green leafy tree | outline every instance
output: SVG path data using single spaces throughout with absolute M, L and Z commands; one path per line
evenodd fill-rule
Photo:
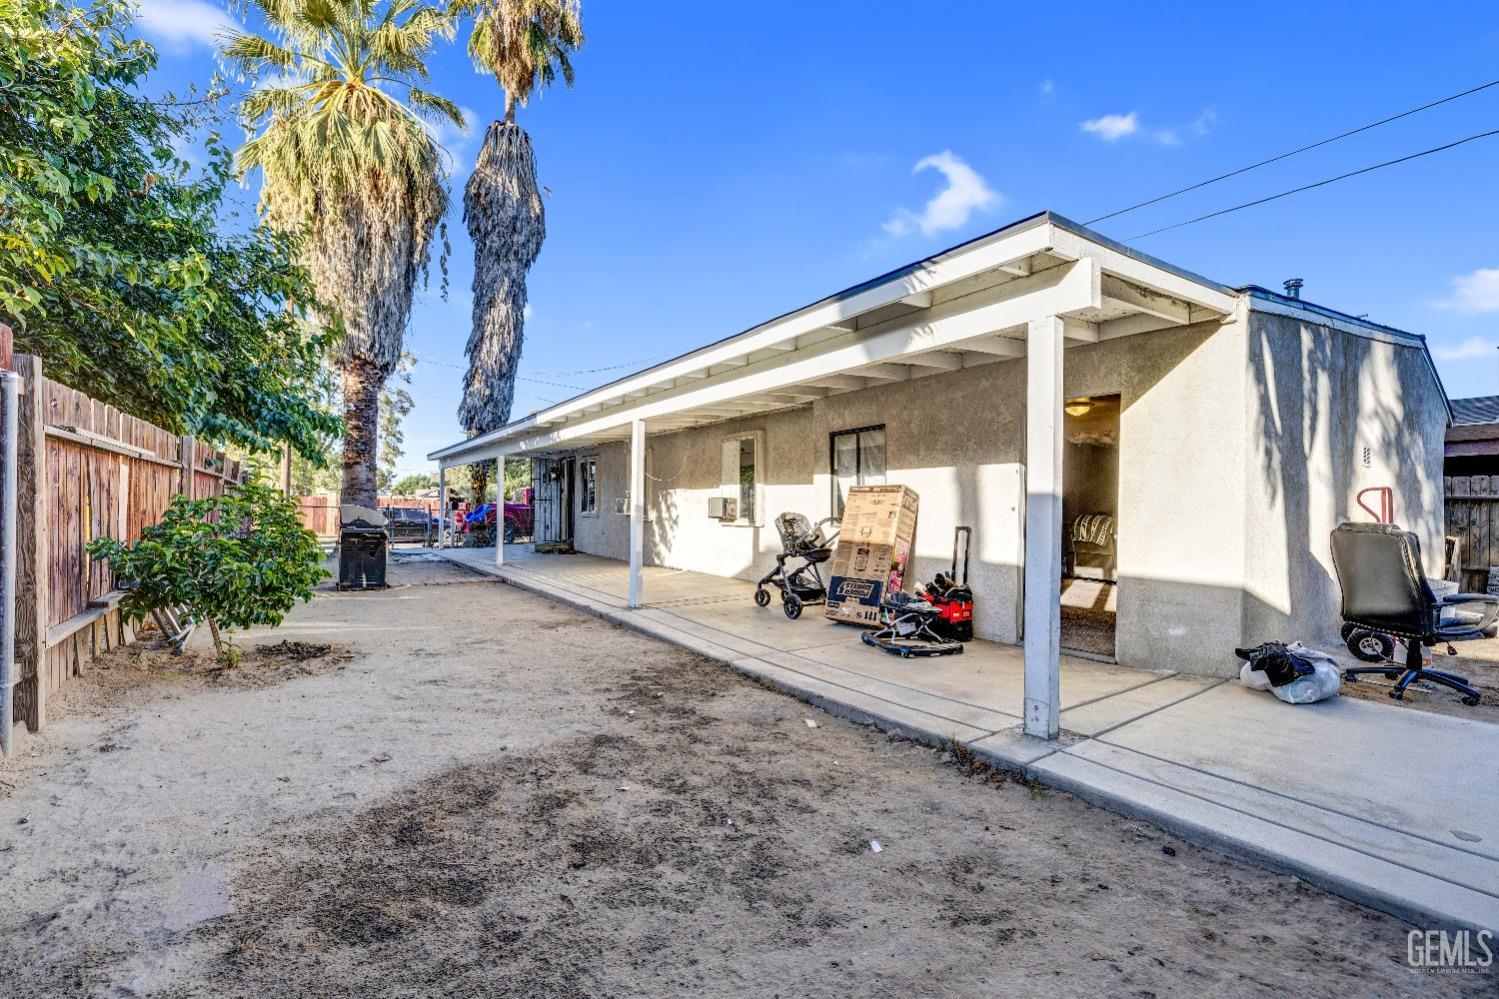
M 403 454 L 404 434 L 403 421 L 414 407 L 414 401 L 406 386 L 410 384 L 414 358 L 405 354 L 396 370 L 387 380 L 379 395 L 379 417 L 377 483 L 380 494 L 388 493 L 395 478 L 395 470 Z M 317 460 L 294 458 L 292 474 L 293 493 L 299 497 L 321 492 L 337 493 L 341 484 L 342 440 L 331 435 L 323 441 L 323 449 Z M 327 404 L 333 411 L 342 407 L 338 379 L 327 371 L 322 383 Z
M 157 57 L 151 45 L 129 35 L 134 6 L 124 0 L 103 0 L 76 6 L 57 0 L 0 0 L 0 320 L 15 328 L 19 350 L 43 355 L 49 376 L 169 429 L 260 450 L 291 444 L 304 455 L 317 454 L 319 438 L 338 431 L 337 418 L 320 407 L 314 382 L 334 334 L 307 321 L 313 291 L 309 273 L 296 264 L 298 248 L 291 236 L 225 219 L 225 193 L 232 180 L 230 153 L 211 131 L 207 137 L 208 163 L 196 172 L 172 151 L 215 123 L 219 85 L 181 99 L 143 96 Z
M 506 460 L 504 468 L 504 494 L 507 499 L 513 498 L 517 490 L 532 486 L 533 482 L 532 466 L 530 459 L 519 459 L 517 460 Z
M 437 484 L 436 476 L 430 473 L 412 473 L 401 477 L 391 486 L 391 494 L 398 496 L 415 496 L 421 493 L 435 488 Z
M 221 496 L 192 500 L 176 495 L 158 523 L 146 528 L 133 545 L 106 536 L 91 541 L 87 550 L 94 560 L 108 560 L 115 577 L 129 586 L 120 606 L 131 620 L 143 620 L 154 611 L 185 606 L 189 619 L 208 625 L 218 655 L 226 655 L 222 631 L 261 625 L 278 626 L 298 600 L 310 600 L 314 586 L 328 574 L 320 567 L 323 555 L 315 535 L 300 524 L 295 502 L 266 486 L 246 483 Z
M 403 421 L 415 405 L 408 387 L 411 382 L 411 371 L 415 359 L 409 354 L 404 354 L 394 373 L 388 378 L 381 396 L 377 470 L 378 489 L 381 494 L 389 494 L 395 482 L 397 465 L 404 454 L 404 439 Z
M 270 27 L 267 37 L 234 32 L 223 49 L 227 60 L 257 83 L 241 107 L 242 119 L 255 134 L 238 150 L 237 165 L 242 174 L 261 171 L 260 211 L 272 226 L 301 238 L 301 253 L 322 302 L 342 320 L 345 335 L 338 356 L 345 424 L 341 500 L 373 507 L 376 503 L 379 393 L 400 360 L 414 291 L 427 266 L 434 234 L 449 205 L 440 150 L 423 119 L 442 120 L 467 128 L 456 104 L 425 89 L 426 59 L 437 39 L 451 37 L 453 23 L 444 12 L 414 0 L 249 0 Z

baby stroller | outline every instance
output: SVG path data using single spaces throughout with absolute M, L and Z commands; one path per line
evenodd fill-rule
M 788 619 L 797 620 L 806 604 L 826 603 L 826 587 L 817 566 L 831 557 L 839 520 L 829 517 L 814 525 L 802 514 L 787 511 L 776 518 L 775 524 L 782 541 L 783 552 L 777 556 L 775 568 L 758 581 L 754 600 L 760 608 L 768 606 L 771 596 L 766 586 L 771 585 L 780 590 L 783 610 Z M 798 559 L 802 563 L 793 569 L 787 569 L 788 559 Z
M 962 654 L 963 643 L 944 637 L 935 629 L 941 626 L 943 610 L 923 595 L 912 594 L 897 590 L 888 594 L 883 603 L 883 612 L 887 623 L 880 629 L 862 632 L 861 640 L 866 644 L 905 658 Z

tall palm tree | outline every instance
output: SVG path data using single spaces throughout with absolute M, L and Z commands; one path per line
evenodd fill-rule
M 472 327 L 466 350 L 470 362 L 458 416 L 470 436 L 498 427 L 509 419 L 523 334 L 527 274 L 545 239 L 545 221 L 530 138 L 515 121 L 517 107 L 526 104 L 533 93 L 554 82 L 559 74 L 570 86 L 574 77 L 569 55 L 583 44 L 579 0 L 455 0 L 452 11 L 475 19 L 468 49 L 479 71 L 495 77 L 504 90 L 504 117 L 488 126 L 476 166 L 465 188 L 464 217 L 475 251 Z M 488 465 L 474 466 L 476 492 L 481 496 Z
M 259 208 L 273 226 L 303 236 L 303 255 L 320 298 L 342 322 L 345 336 L 336 363 L 341 372 L 346 435 L 343 450 L 342 501 L 375 506 L 379 393 L 399 362 L 417 280 L 425 275 L 434 231 L 449 206 L 441 151 L 424 122 L 440 120 L 467 127 L 457 105 L 422 88 L 428 76 L 424 61 L 438 38 L 451 38 L 453 23 L 445 12 L 414 0 L 248 0 L 267 20 L 269 37 L 234 31 L 226 40 L 224 56 L 256 84 L 240 108 L 251 137 L 237 153 L 241 176 L 258 167 L 264 175 Z

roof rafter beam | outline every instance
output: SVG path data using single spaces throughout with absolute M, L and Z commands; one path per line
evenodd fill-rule
M 1082 342 L 1098 342 L 1100 335 L 1099 324 L 1071 319 L 1064 319 L 1064 339 Z
M 1106 299 L 1137 312 L 1141 312 L 1173 323 L 1185 325 L 1192 321 L 1192 310 L 1189 304 L 1165 295 L 1160 294 L 1110 275 L 1103 275 L 1102 292 Z
M 961 354 L 944 351 L 934 351 L 922 354 L 913 355 L 905 359 L 909 365 L 945 370 L 960 370 L 963 366 Z
M 1101 307 L 1098 260 L 1086 257 L 952 301 L 941 303 L 928 312 L 879 325 L 859 340 L 803 357 L 790 357 L 784 363 L 734 376 L 730 381 L 711 383 L 546 432 L 517 434 L 512 439 L 525 448 L 544 447 L 594 432 L 611 429 L 632 419 L 650 419 L 706 405 L 721 404 L 728 399 L 751 396 L 798 384 L 834 385 L 828 379 L 858 373 L 859 369 L 887 363 L 905 366 L 907 356 L 936 349 L 965 349 L 969 342 L 1023 325 L 1038 317 L 1067 315 Z M 998 259 L 1012 259 L 1017 255 L 1012 250 Z

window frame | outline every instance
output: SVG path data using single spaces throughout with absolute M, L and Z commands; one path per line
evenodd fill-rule
M 855 443 L 855 476 L 856 480 L 863 474 L 862 449 L 860 436 L 874 431 L 880 431 L 885 434 L 885 474 L 888 479 L 889 435 L 886 423 L 861 426 L 830 432 L 828 441 L 830 504 L 830 516 L 840 519 L 843 511 L 839 509 L 838 498 L 837 441 L 841 436 L 853 435 Z M 856 481 L 856 486 L 864 483 Z
M 736 519 L 719 522 L 724 526 L 741 527 L 760 527 L 764 526 L 766 446 L 766 435 L 763 429 L 736 432 L 724 435 L 721 440 L 720 454 L 723 446 L 733 442 L 740 449 L 745 439 L 753 440 L 754 456 L 754 480 L 752 488 L 754 507 L 754 517 L 750 518 L 743 515 L 740 491 L 741 485 L 736 481 L 733 485 L 732 493 L 728 493 L 729 483 L 720 481 L 720 494 L 736 501 Z
M 577 464 L 578 476 L 578 516 L 599 517 L 599 454 L 593 454 L 579 457 Z M 592 469 L 592 504 L 588 505 L 587 475 L 585 471 L 590 465 Z

